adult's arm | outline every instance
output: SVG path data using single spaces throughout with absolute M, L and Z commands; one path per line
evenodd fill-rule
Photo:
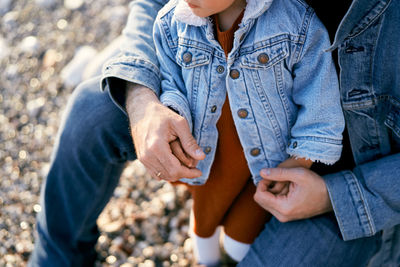
M 138 159 L 142 162 L 153 177 L 169 180 L 176 180 L 183 177 L 196 177 L 201 175 L 197 169 L 191 168 L 189 163 L 182 157 L 177 152 L 173 154 L 174 146 L 169 146 L 177 139 L 182 146 L 184 151 L 193 159 L 201 159 L 203 154 L 191 135 L 189 130 L 182 122 L 182 118 L 161 104 L 158 100 L 160 89 L 160 77 L 159 66 L 155 52 L 152 34 L 153 24 L 158 11 L 168 1 L 135 0 L 130 5 L 130 12 L 127 24 L 123 31 L 124 40 L 119 55 L 109 60 L 104 66 L 101 87 L 104 90 L 108 89 L 112 99 L 129 117 L 132 134 Z M 180 146 L 176 146 L 175 151 L 179 151 Z M 156 176 L 161 171 L 161 177 Z
M 335 214 L 344 240 L 350 240 L 370 236 L 382 230 L 390 228 L 400 223 L 400 153 L 359 165 L 352 170 L 343 171 L 322 177 L 307 169 L 301 168 L 288 169 L 282 168 L 263 169 L 260 175 L 265 179 L 260 182 L 255 195 L 255 199 L 259 204 L 272 213 L 282 222 L 308 218 L 333 210 Z M 288 195 L 283 196 L 275 195 L 268 191 L 269 181 L 287 181 L 291 182 Z
M 349 240 L 373 235 L 379 231 L 390 228 L 400 223 L 400 153 L 385 157 L 384 158 L 357 166 L 353 171 L 343 171 L 338 173 L 327 175 L 323 177 L 326 184 L 334 211 L 344 240 Z
M 167 1 L 157 0 L 135 0 L 130 3 L 130 11 L 127 23 L 122 33 L 123 39 L 119 54 L 111 59 L 104 65 L 101 85 L 103 90 L 108 87 L 113 98 L 124 111 L 125 92 L 126 88 L 121 81 L 133 83 L 142 85 L 150 89 L 159 97 L 160 87 L 160 79 L 159 66 L 153 42 L 152 32 L 154 21 L 158 12 Z

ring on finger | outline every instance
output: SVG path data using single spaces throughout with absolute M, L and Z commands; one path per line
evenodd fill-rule
M 161 174 L 161 172 L 159 172 L 155 175 L 159 178 L 160 178 Z

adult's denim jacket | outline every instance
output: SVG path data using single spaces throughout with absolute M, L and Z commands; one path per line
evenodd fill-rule
M 379 234 L 383 236 L 382 247 L 371 262 L 371 266 L 400 266 L 400 260 L 400 176 L 400 23 L 400 0 L 354 0 L 349 10 L 338 28 L 332 50 L 337 49 L 340 63 L 340 82 L 341 98 L 345 112 L 346 126 L 348 130 L 356 165 L 354 169 L 324 176 L 338 223 L 344 239 L 349 240 Z M 109 88 L 115 102 L 123 102 L 124 87 L 110 87 L 115 80 L 119 79 L 141 84 L 147 86 L 157 94 L 160 92 L 161 77 L 153 44 L 152 33 L 153 23 L 158 11 L 168 1 L 144 0 L 136 0 L 131 3 L 131 11 L 127 25 L 124 30 L 125 44 L 122 48 L 120 56 L 112 59 L 104 67 L 102 89 Z
M 340 102 L 337 74 L 330 53 L 322 50 L 330 45 L 328 33 L 311 8 L 300 0 L 248 0 L 242 21 L 235 35 L 231 52 L 225 57 L 224 51 L 214 37 L 214 27 L 210 19 L 196 17 L 184 0 L 176 0 L 168 3 L 159 13 L 154 26 L 154 40 L 162 77 L 160 99 L 163 104 L 172 108 L 186 118 L 197 142 L 206 154 L 206 158 L 198 163 L 198 168 L 204 173 L 200 178 L 181 180 L 191 184 L 204 184 L 208 178 L 217 146 L 218 132 L 216 126 L 227 94 L 233 119 L 255 184 L 261 179 L 259 173 L 262 168 L 275 167 L 289 155 L 332 164 L 340 158 L 344 125 L 344 120 Z

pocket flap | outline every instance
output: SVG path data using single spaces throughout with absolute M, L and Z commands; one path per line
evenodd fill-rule
M 242 54 L 240 60 L 242 67 L 246 68 L 257 69 L 261 69 L 268 68 L 274 65 L 288 56 L 288 44 L 287 40 L 283 40 L 276 43 L 270 44 L 270 42 L 265 42 L 264 46 L 258 47 L 255 45 L 251 52 Z
M 210 52 L 204 50 L 195 46 L 192 46 L 184 44 L 179 44 L 176 55 L 176 61 L 181 67 L 186 68 L 193 68 L 198 66 L 205 65 L 210 63 L 211 56 Z

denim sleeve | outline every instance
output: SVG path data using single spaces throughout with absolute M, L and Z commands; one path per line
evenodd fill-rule
M 124 102 L 125 92 L 125 83 L 120 81 L 127 81 L 143 85 L 151 89 L 158 97 L 160 89 L 160 79 L 159 66 L 154 47 L 152 33 L 154 21 L 158 12 L 167 1 L 157 0 L 135 0 L 130 3 L 130 11 L 127 23 L 122 33 L 123 37 L 123 43 L 120 48 L 120 53 L 106 62 L 103 68 L 103 75 L 101 81 L 101 85 L 102 91 L 109 87 L 112 98 L 120 105 Z
M 324 176 L 327 187 L 336 217 L 344 240 L 350 240 L 374 235 L 379 231 L 390 228 L 400 223 L 400 154 L 398 153 L 378 160 L 357 166 L 353 171 L 344 171 L 337 173 Z
M 182 75 L 181 67 L 177 63 L 175 54 L 177 45 L 177 41 L 172 38 L 167 16 L 171 16 L 171 11 L 167 15 L 163 16 L 163 19 L 157 18 L 155 23 L 153 32 L 154 36 L 154 42 L 158 59 L 159 60 L 161 76 L 161 88 L 160 101 L 166 106 L 171 108 L 177 112 L 187 120 L 191 131 L 193 130 L 191 112 L 187 98 L 186 87 Z
M 305 42 L 297 54 L 299 55 L 293 67 L 293 101 L 298 107 L 298 112 L 296 121 L 291 129 L 291 139 L 287 151 L 289 155 L 297 157 L 307 158 L 313 161 L 318 161 L 327 164 L 332 164 L 340 158 L 342 147 L 342 133 L 344 129 L 344 118 L 340 103 L 340 99 L 338 79 L 331 54 L 324 51 L 330 44 L 328 33 L 317 17 L 313 14 L 308 25 L 308 29 L 305 34 Z

